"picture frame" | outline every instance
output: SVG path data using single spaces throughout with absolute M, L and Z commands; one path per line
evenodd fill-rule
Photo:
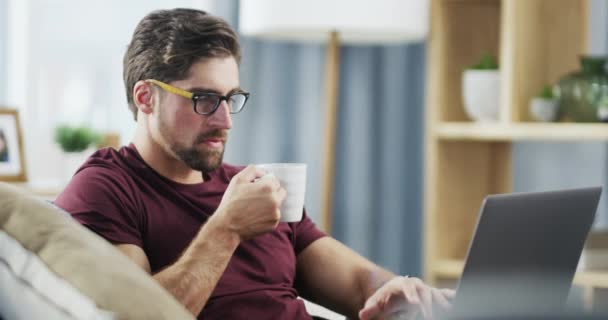
M 0 181 L 15 182 L 21 182 L 26 181 L 26 172 L 23 140 L 22 136 L 18 110 L 0 107 Z

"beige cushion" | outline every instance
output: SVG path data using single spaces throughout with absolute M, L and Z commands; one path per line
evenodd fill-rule
M 63 279 L 48 269 L 38 256 L 27 250 L 19 242 L 0 229 L 0 317 L 6 319 L 34 319 L 57 320 L 115 320 L 113 313 L 98 309 L 93 301 Z
M 114 312 L 118 319 L 195 319 L 192 315 L 151 277 L 117 250 L 109 243 L 74 221 L 71 217 L 47 202 L 24 194 L 16 188 L 4 183 L 0 183 L 0 228 L 32 253 L 36 254 L 47 267 L 96 303 L 98 308 Z

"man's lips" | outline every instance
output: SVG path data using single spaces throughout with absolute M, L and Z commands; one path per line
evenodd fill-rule
M 209 147 L 214 148 L 220 148 L 224 145 L 225 141 L 224 139 L 216 138 L 210 138 L 203 140 L 201 143 Z
M 203 144 L 204 145 L 211 148 L 221 148 L 225 145 L 227 138 L 227 132 L 219 130 L 214 131 L 210 132 L 198 136 L 195 143 L 197 145 Z

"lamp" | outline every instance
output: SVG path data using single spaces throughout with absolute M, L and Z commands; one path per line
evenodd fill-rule
M 333 186 L 336 138 L 338 90 L 339 86 L 339 47 L 342 43 L 363 45 L 401 43 L 412 41 L 419 41 L 425 38 L 428 31 L 428 0 L 305 0 L 240 0 L 239 20 L 240 32 L 245 35 L 267 39 L 309 42 L 328 42 L 326 58 L 325 90 L 326 98 L 323 171 L 321 228 L 330 234 L 332 228 Z

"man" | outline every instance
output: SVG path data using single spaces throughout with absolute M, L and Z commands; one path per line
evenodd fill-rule
M 239 87 L 240 48 L 235 31 L 222 20 L 197 10 L 177 9 L 152 12 L 139 23 L 124 58 L 124 78 L 129 106 L 138 125 L 132 144 L 117 151 L 106 149 L 97 152 L 83 165 L 57 200 L 57 204 L 68 211 L 80 222 L 109 241 L 150 274 L 195 315 L 207 319 L 309 319 L 299 295 L 353 318 L 372 319 L 403 311 L 413 314 L 420 310 L 427 317 L 431 317 L 433 303 L 448 307 L 452 291 L 429 288 L 418 279 L 395 276 L 370 262 L 318 230 L 306 214 L 300 223 L 280 223 L 280 205 L 285 197 L 285 191 L 274 177 L 258 180 L 266 173 L 254 166 L 241 168 L 222 163 L 227 134 L 232 125 L 231 115 L 241 111 L 249 95 Z

